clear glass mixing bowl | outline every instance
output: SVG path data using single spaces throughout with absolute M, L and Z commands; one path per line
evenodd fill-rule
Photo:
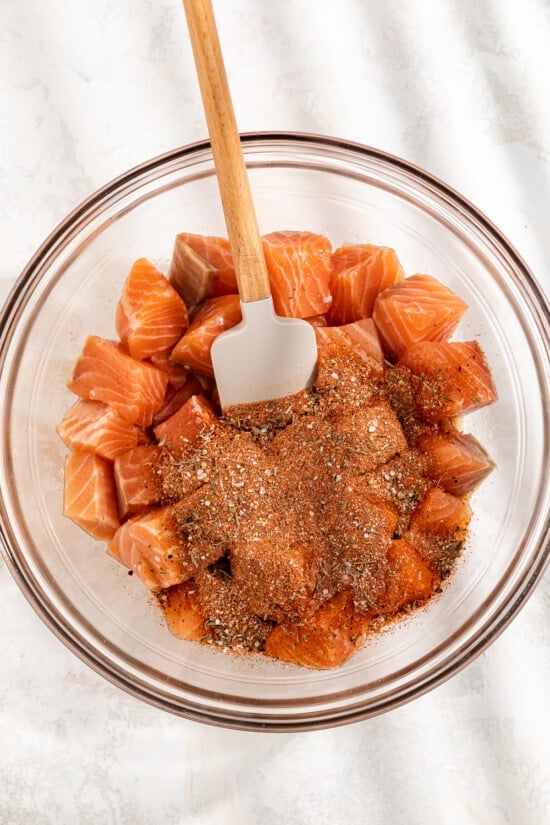
M 515 614 L 543 572 L 549 549 L 550 477 L 548 459 L 550 377 L 548 307 L 531 274 L 509 243 L 470 203 L 428 174 L 380 151 L 328 138 L 294 134 L 255 134 L 242 139 L 262 234 L 278 229 L 308 229 L 328 235 L 334 244 L 365 241 L 395 247 L 407 273 L 429 272 L 451 286 L 471 307 L 455 337 L 479 339 L 491 365 L 500 400 L 490 408 L 471 414 L 463 424 L 481 440 L 498 466 L 470 499 L 474 514 L 468 546 L 453 577 L 433 603 L 385 632 L 372 636 L 357 655 L 336 671 L 319 672 L 252 657 L 228 655 L 172 637 L 141 583 L 105 553 L 105 548 L 61 515 L 65 448 L 54 429 L 73 399 L 65 386 L 87 333 L 114 337 L 114 307 L 132 260 L 144 255 L 166 268 L 177 231 L 225 235 L 213 164 L 207 143 L 181 148 L 129 171 L 84 202 L 52 233 L 24 271 L 6 305 L 1 322 L 0 398 L 2 419 L 0 509 L 3 554 L 19 586 L 49 627 L 83 660 L 114 683 L 146 701 L 189 718 L 245 729 L 292 730 L 342 724 L 388 710 L 422 693 L 455 673 L 488 645 Z

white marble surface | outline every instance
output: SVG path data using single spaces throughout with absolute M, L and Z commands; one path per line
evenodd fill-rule
M 164 714 L 120 692 L 76 659 L 42 625 L 0 561 L 0 824 L 85 823 L 261 823 L 265 825 L 354 823 L 417 825 L 547 825 L 550 821 L 550 579 L 549 573 L 514 622 L 486 653 L 441 688 L 391 714 L 343 728 L 307 734 L 249 734 L 206 727 Z M 330 134 L 382 147 L 428 169 L 464 193 L 503 229 L 550 292 L 550 5 L 548 0 L 323 0 L 215 0 L 241 130 L 288 129 Z M 178 145 L 206 136 L 179 0 L 0 0 L 0 297 L 2 301 L 31 253 L 71 207 L 125 168 Z

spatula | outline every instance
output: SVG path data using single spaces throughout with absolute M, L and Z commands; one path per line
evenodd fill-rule
M 239 324 L 216 337 L 211 350 L 214 372 L 222 408 L 251 402 L 272 400 L 294 394 L 312 384 L 317 358 L 316 336 L 309 322 L 279 316 L 275 314 L 261 240 L 217 32 L 211 0 L 183 0 L 208 129 L 239 292 L 243 319 Z

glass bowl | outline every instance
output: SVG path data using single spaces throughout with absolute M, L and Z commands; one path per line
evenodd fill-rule
M 178 149 L 129 171 L 89 198 L 52 233 L 24 271 L 5 306 L 1 329 L 1 518 L 3 554 L 19 586 L 42 618 L 72 651 L 105 677 L 141 699 L 185 717 L 242 729 L 291 730 L 331 726 L 369 717 L 410 700 L 449 677 L 479 654 L 514 616 L 543 572 L 549 551 L 550 476 L 548 472 L 550 388 L 548 306 L 530 272 L 504 237 L 470 204 L 445 185 L 406 162 L 373 149 L 334 139 L 297 134 L 255 134 L 242 137 L 261 233 L 282 229 L 307 229 L 328 235 L 334 244 L 364 242 L 394 246 L 407 273 L 429 272 L 455 290 L 471 307 L 454 337 L 479 340 L 491 365 L 500 401 L 467 417 L 463 428 L 477 435 L 498 467 L 470 498 L 474 514 L 468 543 L 455 573 L 432 603 L 386 631 L 370 636 L 362 650 L 336 671 L 315 671 L 252 656 L 234 656 L 173 638 L 142 584 L 106 553 L 104 543 L 94 541 L 61 514 L 65 449 L 54 428 L 74 399 L 65 387 L 85 337 L 92 333 L 114 338 L 115 305 L 132 261 L 144 255 L 166 270 L 177 231 L 225 235 L 225 228 L 211 156 L 207 142 Z

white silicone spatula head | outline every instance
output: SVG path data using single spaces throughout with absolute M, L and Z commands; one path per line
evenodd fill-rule
M 296 319 L 280 318 L 274 312 L 266 266 L 249 184 L 214 18 L 211 0 L 183 0 L 208 128 L 243 312 L 243 322 L 217 337 L 212 348 L 213 366 L 221 404 L 223 408 L 236 404 L 275 399 L 293 394 L 311 385 L 317 359 L 316 336 L 310 324 Z
M 211 351 L 213 365 L 222 407 L 245 403 L 279 398 L 294 394 L 311 385 L 317 360 L 317 350 L 315 334 L 312 326 L 308 323 L 278 316 L 274 312 L 272 300 L 269 296 L 262 300 L 241 303 L 243 318 L 241 323 L 220 335 L 213 343 Z

